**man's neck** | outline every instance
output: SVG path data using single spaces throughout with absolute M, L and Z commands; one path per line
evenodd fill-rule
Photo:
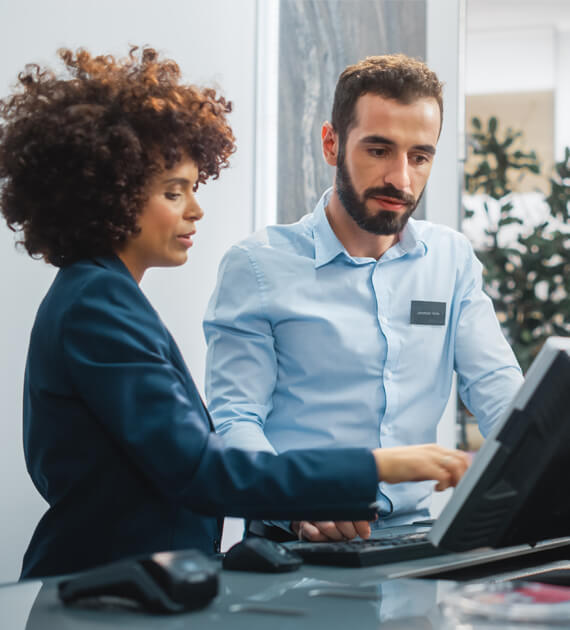
M 399 240 L 399 234 L 385 235 L 377 235 L 369 232 L 360 227 L 346 211 L 337 195 L 334 189 L 325 210 L 329 224 L 336 236 L 351 256 L 356 257 L 380 259 L 383 254 Z

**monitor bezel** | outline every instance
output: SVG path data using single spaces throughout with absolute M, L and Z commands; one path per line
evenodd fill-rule
M 480 526 L 478 534 L 465 533 L 465 523 L 476 522 L 474 509 L 483 502 L 482 495 L 490 490 L 489 483 L 493 470 L 504 464 L 499 460 L 514 456 L 504 445 L 505 437 L 512 433 L 518 433 L 532 430 L 532 418 L 524 418 L 525 410 L 534 398 L 556 361 L 562 360 L 565 370 L 570 364 L 570 338 L 552 337 L 546 341 L 529 370 L 523 384 L 487 438 L 451 497 L 434 523 L 428 537 L 433 544 L 445 550 L 462 551 L 483 546 L 503 546 L 506 542 L 497 531 L 483 531 Z M 547 470 L 548 462 L 542 462 L 538 465 L 528 462 L 528 488 L 523 488 L 528 498 L 538 482 L 537 478 Z M 559 532 L 552 529 L 552 535 L 548 535 L 549 531 L 547 524 L 543 527 L 537 527 L 536 536 L 524 533 L 529 540 L 513 541 L 513 545 L 523 542 L 530 544 L 560 535 L 570 535 L 570 522 L 566 532 Z M 488 528 L 496 530 L 501 529 L 490 519 Z M 520 497 L 524 503 L 525 495 L 519 490 Z M 517 516 L 509 513 L 509 518 L 514 520 Z M 570 408 L 566 413 L 570 424 Z M 558 439 L 553 435 L 552 440 Z

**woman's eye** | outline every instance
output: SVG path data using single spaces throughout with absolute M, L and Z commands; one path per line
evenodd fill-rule
M 174 201 L 180 197 L 181 197 L 181 193 L 167 192 L 164 193 L 166 199 Z

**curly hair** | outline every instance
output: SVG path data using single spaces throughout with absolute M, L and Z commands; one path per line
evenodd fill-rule
M 440 110 L 440 129 L 443 122 L 443 85 L 435 74 L 421 61 L 401 54 L 370 56 L 353 65 L 347 67 L 340 75 L 336 86 L 333 104 L 331 123 L 339 138 L 339 155 L 343 155 L 347 135 L 356 121 L 355 107 L 360 96 L 371 93 L 406 104 L 412 103 L 419 98 L 432 97 L 436 99 Z
M 233 132 L 225 119 L 232 105 L 213 90 L 182 83 L 180 69 L 174 61 L 160 59 L 155 49 L 132 47 L 127 58 L 118 60 L 111 56 L 94 56 L 83 49 L 57 51 L 66 69 L 62 76 L 36 65 L 27 65 L 19 77 L 19 88 L 10 96 L 0 101 L 0 208 L 11 230 L 23 232 L 23 245 L 31 256 L 42 257 L 59 268 L 84 257 L 111 254 L 138 232 L 137 220 L 146 200 L 145 190 L 151 178 L 163 169 L 169 169 L 186 156 L 194 160 L 198 168 L 198 183 L 205 183 L 209 177 L 217 178 L 235 149 Z

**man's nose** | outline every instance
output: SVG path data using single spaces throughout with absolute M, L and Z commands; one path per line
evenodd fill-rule
M 402 192 L 410 192 L 410 180 L 408 159 L 406 155 L 396 155 L 391 162 L 384 178 L 386 184 L 390 184 Z

